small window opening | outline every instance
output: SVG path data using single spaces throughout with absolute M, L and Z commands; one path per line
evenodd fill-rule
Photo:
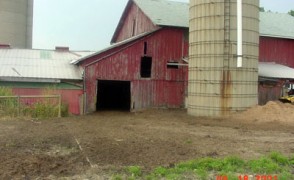
M 183 34 L 184 38 L 184 40 L 185 42 L 189 42 L 189 31 L 187 30 L 185 30 Z
M 149 78 L 151 77 L 152 61 L 152 57 L 149 57 L 145 56 L 141 58 L 141 69 L 140 74 L 142 78 Z
M 179 67 L 178 62 L 168 62 L 167 64 L 167 68 L 170 69 L 179 69 Z
M 135 35 L 136 31 L 135 33 L 136 29 L 136 19 L 133 19 L 133 23 L 132 36 L 136 36 Z
M 148 46 L 147 42 L 144 42 L 144 55 L 148 54 L 147 53 L 147 50 Z

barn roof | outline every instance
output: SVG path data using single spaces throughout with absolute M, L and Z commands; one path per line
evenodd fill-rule
M 272 78 L 283 79 L 294 79 L 294 69 L 287 66 L 281 65 L 282 64 L 277 64 L 273 62 L 260 62 L 259 65 L 259 73 L 258 73 L 260 77 Z
M 294 17 L 288 14 L 278 13 L 267 12 L 263 12 L 261 13 L 260 14 L 260 31 L 263 36 L 275 37 L 280 38 L 294 39 Z
M 134 0 L 134 1 L 140 8 L 151 20 L 155 25 L 162 26 L 187 27 L 189 27 L 189 4 L 187 3 L 171 1 L 163 0 Z
M 71 61 L 78 59 L 93 52 L 62 51 L 46 50 L 39 50 L 17 49 L 0 49 L 0 81 L 22 81 L 45 82 L 57 82 L 61 80 L 82 80 L 82 73 L 77 66 L 70 64 Z
M 167 0 L 133 0 L 138 6 L 150 19 L 155 25 L 161 26 L 165 26 L 180 27 L 189 28 L 189 3 L 176 2 Z M 260 32 L 261 36 L 265 36 L 283 38 L 294 39 L 294 17 L 288 14 L 284 13 L 260 12 Z

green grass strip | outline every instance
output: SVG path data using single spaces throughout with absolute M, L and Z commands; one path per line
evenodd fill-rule
M 246 161 L 236 156 L 231 156 L 224 158 L 203 158 L 180 163 L 171 168 L 163 167 L 158 167 L 149 173 L 142 173 L 142 169 L 138 166 L 131 166 L 126 168 L 126 175 L 127 179 L 138 179 L 157 180 L 165 179 L 169 180 L 192 179 L 198 179 L 203 180 L 212 179 L 216 179 L 216 176 L 226 176 L 230 180 L 238 180 L 239 175 L 264 175 L 277 176 L 279 180 L 285 180 L 294 179 L 294 175 L 292 174 L 294 171 L 294 155 L 291 157 L 287 157 L 278 152 L 273 152 L 269 154 L 260 158 Z M 121 179 L 116 176 L 112 179 Z

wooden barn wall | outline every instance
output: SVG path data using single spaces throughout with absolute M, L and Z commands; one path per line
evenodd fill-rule
M 97 80 L 110 80 L 131 81 L 131 90 L 132 102 L 135 109 L 139 109 L 149 107 L 158 107 L 162 106 L 169 107 L 179 107 L 183 106 L 187 87 L 187 67 L 179 67 L 179 69 L 167 69 L 167 62 L 172 61 L 183 63 L 182 57 L 188 55 L 188 43 L 183 34 L 183 29 L 166 28 L 158 31 L 153 34 L 142 39 L 137 40 L 135 44 L 130 43 L 120 47 L 121 51 L 118 49 L 113 49 L 84 61 L 82 65 L 85 67 L 85 79 L 87 98 L 87 112 L 95 111 L 96 107 L 97 92 Z M 147 43 L 147 56 L 152 56 L 152 69 L 151 78 L 140 78 L 140 67 L 141 57 L 144 56 L 144 43 Z M 100 60 L 92 65 L 86 66 L 90 63 L 97 60 Z
M 294 40 L 292 39 L 270 38 L 272 37 L 260 37 L 260 62 L 274 62 L 288 66 L 294 68 L 294 52 L 293 54 L 294 48 Z
M 84 90 L 72 90 L 62 89 L 60 90 L 55 90 L 55 94 L 60 94 L 62 98 L 62 102 L 68 104 L 69 106 L 69 113 L 76 115 L 79 115 L 83 112 L 79 111 L 81 110 L 80 103 L 82 99 L 83 91 Z M 28 95 L 30 96 L 43 95 L 44 91 L 44 89 L 36 88 L 13 88 L 13 93 L 16 95 Z
M 142 11 L 138 6 L 133 3 L 132 4 L 130 7 L 129 11 L 126 12 L 124 22 L 116 35 L 117 35 L 116 40 L 115 38 L 114 42 L 119 42 L 134 36 L 141 34 L 145 32 L 149 32 L 154 30 L 157 29 L 157 25 L 156 27 L 152 22 Z M 134 30 L 134 35 L 133 33 Z M 135 24 L 135 28 L 134 26 Z
M 284 81 L 280 80 L 282 81 L 273 82 L 269 83 L 270 82 L 259 82 L 258 93 L 259 91 L 259 97 L 258 95 L 259 101 L 259 105 L 265 105 L 267 102 L 272 101 L 277 101 L 281 97 Z

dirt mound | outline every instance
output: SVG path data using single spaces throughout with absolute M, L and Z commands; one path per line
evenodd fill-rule
M 234 115 L 234 119 L 235 118 L 243 120 L 250 122 L 252 121 L 261 123 L 264 122 L 277 122 L 285 124 L 290 124 L 294 125 L 294 105 L 293 105 L 289 103 L 284 103 L 277 101 L 271 101 L 266 104 L 267 105 L 261 106 L 258 105 L 251 108 L 246 111 L 236 115 Z

